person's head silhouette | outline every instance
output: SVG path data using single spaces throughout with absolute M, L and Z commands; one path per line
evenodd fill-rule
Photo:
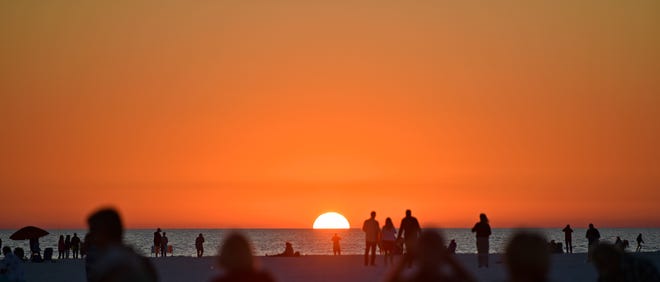
M 591 229 L 595 228 L 594 227 L 594 226 L 591 222 L 589 225 L 590 230 Z
M 485 223 L 489 223 L 487 222 L 489 221 L 485 213 L 481 213 L 480 216 L 480 221 Z
M 444 245 L 444 240 L 440 234 L 434 231 L 429 231 L 427 230 L 422 233 L 419 239 L 419 243 L 420 247 L 418 250 L 418 255 L 420 262 L 420 268 L 427 269 L 433 269 L 437 267 L 444 259 L 447 255 L 447 250 Z
M 111 208 L 106 208 L 98 211 L 89 216 L 87 221 L 89 228 L 89 233 L 90 237 L 96 246 L 103 248 L 104 247 L 113 244 L 121 244 L 123 233 L 123 227 L 121 219 L 117 211 Z
M 374 211 L 373 210 L 370 214 L 370 216 L 372 219 L 376 217 L 376 212 Z
M 411 211 L 412 210 L 408 209 L 405 211 L 406 217 L 411 217 Z
M 542 281 L 546 281 L 549 270 L 550 259 L 550 255 L 545 238 L 540 235 L 533 233 L 522 232 L 514 235 L 506 247 L 505 252 L 505 262 L 512 282 Z
M 226 238 L 221 248 L 218 260 L 219 265 L 226 269 L 228 271 L 252 271 L 255 267 L 255 263 L 252 254 L 252 250 L 250 244 L 246 238 L 239 234 L 233 234 Z

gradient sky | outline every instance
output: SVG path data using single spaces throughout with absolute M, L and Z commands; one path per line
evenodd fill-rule
M 0 186 L 2 202 L 0 229 L 32 224 L 52 228 L 85 227 L 85 217 L 99 206 L 113 205 L 120 209 L 129 227 L 228 227 L 309 228 L 321 212 L 339 211 L 356 227 L 375 209 L 381 222 L 389 215 L 397 224 L 409 207 L 424 226 L 469 227 L 482 211 L 488 214 L 494 227 L 584 225 L 592 222 L 599 226 L 660 226 L 660 1 L 347 1 L 66 1 L 0 1 Z

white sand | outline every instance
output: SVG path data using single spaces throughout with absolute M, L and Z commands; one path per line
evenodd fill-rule
M 383 266 L 382 257 L 378 256 L 377 267 L 363 267 L 363 256 L 354 255 L 348 256 L 305 256 L 298 258 L 259 257 L 258 260 L 263 268 L 269 271 L 279 281 L 331 281 L 335 282 L 364 281 L 382 281 L 391 269 Z M 159 274 L 160 281 L 166 282 L 189 281 L 208 281 L 220 272 L 215 266 L 215 257 L 198 258 L 186 257 L 169 257 L 167 258 L 151 258 Z M 27 281 L 63 281 L 80 282 L 85 281 L 84 261 L 71 261 L 48 263 L 25 263 Z M 551 275 L 552 281 L 596 281 L 596 273 L 592 265 L 585 262 L 586 254 L 562 254 L 553 256 Z M 478 269 L 476 265 L 476 255 L 464 254 L 458 254 L 458 258 L 469 271 L 480 281 L 506 281 L 506 273 L 500 255 L 490 255 L 491 268 L 486 269 Z M 660 253 L 644 253 L 641 255 L 653 261 L 660 270 Z

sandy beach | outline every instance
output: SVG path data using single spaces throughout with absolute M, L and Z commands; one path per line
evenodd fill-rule
M 382 265 L 382 257 L 378 257 L 377 266 L 373 267 L 366 267 L 362 265 L 362 256 L 356 255 L 347 255 L 343 256 L 304 256 L 297 258 L 257 257 L 263 268 L 271 272 L 278 281 L 382 281 L 392 268 Z M 160 281 L 165 282 L 192 281 L 208 281 L 221 271 L 215 265 L 215 257 L 196 258 L 179 256 L 181 257 L 153 258 L 151 259 L 158 272 Z M 72 282 L 85 281 L 84 261 L 67 261 L 48 263 L 25 263 L 26 277 L 28 282 L 37 281 L 68 281 Z M 596 281 L 597 274 L 592 265 L 585 262 L 585 254 L 563 254 L 552 256 L 551 281 Z M 477 269 L 475 254 L 457 254 L 458 258 L 469 271 L 480 281 L 506 281 L 506 272 L 500 255 L 496 254 L 490 256 L 491 267 L 487 269 Z M 637 254 L 652 261 L 660 269 L 660 252 Z

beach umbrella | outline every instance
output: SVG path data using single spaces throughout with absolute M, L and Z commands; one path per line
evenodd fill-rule
M 15 240 L 24 240 L 40 238 L 49 234 L 49 232 L 40 228 L 33 226 L 26 226 L 13 233 L 10 237 L 10 239 Z

